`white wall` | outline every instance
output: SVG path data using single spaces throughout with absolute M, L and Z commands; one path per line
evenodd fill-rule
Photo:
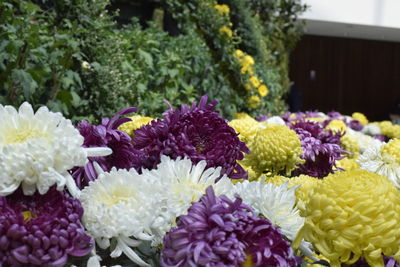
M 353 24 L 377 26 L 393 28 L 400 28 L 400 0 L 303 0 L 304 3 L 310 6 L 309 10 L 299 17 L 308 20 L 316 20 L 334 22 Z

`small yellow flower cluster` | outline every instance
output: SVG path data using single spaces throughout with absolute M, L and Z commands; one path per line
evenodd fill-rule
M 220 28 L 219 31 L 221 35 L 224 35 L 224 33 L 227 37 L 232 38 L 233 34 L 232 30 L 231 28 L 227 26 L 224 26 Z
M 359 121 L 363 126 L 367 125 L 369 122 L 367 118 L 364 114 L 359 112 L 356 112 L 352 114 L 352 118 Z
M 374 123 L 377 124 L 379 126 L 383 135 L 388 137 L 391 138 L 399 138 L 400 140 L 400 125 L 395 125 L 390 121 L 381 121 L 383 122 Z
M 245 88 L 248 92 L 254 89 L 258 91 L 258 95 L 253 95 L 249 97 L 248 101 L 248 105 L 253 109 L 258 107 L 260 101 L 261 101 L 259 96 L 263 97 L 267 96 L 269 92 L 267 86 L 255 75 L 254 70 L 254 66 L 255 62 L 252 56 L 245 53 L 242 50 L 238 49 L 234 52 L 234 56 L 238 61 L 241 67 L 240 71 L 242 75 L 250 76 L 249 77 L 248 83 L 245 84 Z
M 230 10 L 229 6 L 228 6 L 224 4 L 220 5 L 221 4 L 217 4 L 213 7 L 218 11 L 219 14 L 224 15 L 228 15 L 230 11 Z
M 322 180 L 308 195 L 309 199 L 306 208 L 302 211 L 306 219 L 304 226 L 300 231 L 293 244 L 297 248 L 302 238 L 312 243 L 315 249 L 328 259 L 332 267 L 339 267 L 343 264 L 354 264 L 360 257 L 364 257 L 370 266 L 384 267 L 382 255 L 399 257 L 400 253 L 400 230 L 398 226 L 400 222 L 400 194 L 390 181 L 384 177 L 364 170 L 350 170 L 330 175 Z
M 118 130 L 125 132 L 131 136 L 133 139 L 134 135 L 134 131 L 138 129 L 144 125 L 149 124 L 153 119 L 154 118 L 139 116 L 141 115 L 135 115 L 131 117 L 128 117 L 132 120 L 123 124 L 118 127 Z

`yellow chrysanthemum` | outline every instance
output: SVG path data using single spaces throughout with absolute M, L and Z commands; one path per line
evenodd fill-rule
M 251 96 L 250 96 L 247 102 L 250 107 L 254 109 L 258 107 L 260 100 L 261 99 L 257 96 L 253 96 L 255 95 Z
M 247 91 L 250 91 L 252 89 L 252 85 L 250 83 L 246 83 L 245 86 L 244 86 Z
M 400 139 L 394 138 L 396 139 L 393 139 L 389 142 L 381 147 L 381 154 L 391 156 L 399 165 L 400 163 Z
M 278 186 L 282 185 L 284 183 L 289 181 L 290 179 L 290 178 L 283 176 L 278 175 L 270 177 L 265 177 L 265 183 L 271 183 Z
M 233 33 L 231 29 L 227 26 L 224 26 L 219 29 L 220 34 L 224 34 L 228 36 L 230 38 L 232 37 Z
M 134 135 L 134 131 L 145 125 L 149 123 L 153 120 L 153 118 L 140 116 L 141 115 L 135 115 L 129 118 L 132 120 L 123 124 L 118 127 L 118 130 L 123 131 L 130 135 L 133 139 Z
M 246 161 L 242 161 L 244 160 L 238 162 L 240 163 L 240 164 L 248 174 L 248 180 L 251 181 L 255 181 L 259 180 L 259 175 L 253 170 L 251 166 L 246 165 Z M 231 179 L 232 183 L 242 182 L 245 180 L 241 179 Z
M 340 160 L 336 161 L 336 166 L 339 168 L 341 168 L 347 171 L 351 170 L 355 170 L 360 168 L 360 166 L 358 162 L 357 163 L 357 158 L 350 158 L 346 157 Z
M 253 118 L 245 112 L 239 112 L 234 114 L 235 119 L 249 118 Z
M 341 139 L 340 141 L 343 148 L 345 150 L 350 153 L 347 156 L 350 158 L 357 158 L 358 156 L 360 151 L 360 147 L 357 139 L 349 134 L 347 132 Z
M 362 125 L 366 126 L 369 122 L 367 118 L 364 114 L 359 112 L 356 112 L 352 114 L 352 118 L 359 121 Z
M 329 122 L 329 123 L 325 128 L 328 130 L 332 130 L 334 132 L 339 132 L 343 133 L 346 132 L 347 128 L 346 124 L 341 120 L 333 120 Z
M 248 143 L 251 153 L 245 157 L 251 162 L 251 166 L 256 172 L 261 174 L 266 171 L 269 171 L 275 174 L 282 171 L 288 174 L 297 166 L 295 165 L 304 161 L 299 157 L 303 152 L 299 136 L 287 126 L 275 125 L 270 125 L 266 128 L 259 128 L 256 133 L 253 139 L 252 138 Z
M 259 78 L 255 76 L 251 76 L 249 80 L 250 80 L 251 85 L 255 88 L 258 88 L 260 85 L 261 84 L 259 79 L 257 79 Z
M 242 66 L 241 71 L 242 74 L 248 73 L 252 74 L 254 71 L 252 67 L 254 64 L 255 63 L 253 57 L 250 57 L 252 56 L 246 54 L 246 55 L 240 58 L 240 65 Z
M 379 267 L 384 267 L 382 255 L 391 256 L 400 254 L 400 210 L 400 195 L 395 187 L 385 177 L 363 170 L 351 170 L 353 171 L 338 172 L 325 178 L 313 191 L 304 211 L 306 222 L 294 242 L 295 248 L 302 238 L 312 243 L 315 249 L 328 259 L 332 267 L 340 267 L 342 263 L 347 264 L 354 264 L 360 257 L 364 257 L 370 266 Z
M 253 138 L 258 128 L 261 127 L 260 122 L 257 121 L 253 118 L 246 114 L 246 115 L 239 118 L 233 120 L 228 123 L 238 134 L 239 132 L 239 139 L 244 142 L 246 143 L 251 139 Z
M 306 175 L 299 175 L 301 176 L 294 177 L 289 179 L 288 187 L 291 188 L 300 185 L 300 187 L 296 189 L 295 193 L 297 201 L 297 206 L 302 208 L 306 207 L 307 204 L 309 200 L 309 195 L 312 191 L 318 184 L 322 182 L 322 180 L 317 178 Z
M 213 7 L 218 11 L 218 13 L 222 14 L 220 15 L 225 15 L 229 14 L 230 10 L 228 6 L 224 4 L 221 5 L 217 4 Z
M 400 138 L 400 125 L 392 125 L 394 124 L 390 121 L 383 121 L 379 123 L 377 123 L 380 128 L 383 135 L 388 137 L 391 138 Z
M 258 91 L 259 95 L 263 97 L 267 96 L 268 92 L 269 93 L 268 89 L 266 85 L 263 84 L 258 87 Z

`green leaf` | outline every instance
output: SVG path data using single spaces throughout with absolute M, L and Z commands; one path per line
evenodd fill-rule
M 38 86 L 37 82 L 35 81 L 29 73 L 24 70 L 20 69 L 13 69 L 11 75 L 14 82 L 22 87 L 25 99 L 30 99 L 33 94 Z
M 144 60 L 148 66 L 152 68 L 153 66 L 153 59 L 150 53 L 144 51 L 140 49 L 139 48 L 138 52 L 141 58 L 144 59 Z

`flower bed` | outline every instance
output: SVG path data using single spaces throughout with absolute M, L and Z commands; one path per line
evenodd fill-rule
M 153 119 L 135 114 L 137 108 L 126 108 L 110 118 L 104 118 L 98 126 L 83 120 L 75 126 L 59 113 L 52 113 L 45 106 L 35 112 L 27 102 L 17 110 L 10 106 L 0 106 L 0 266 L 111 266 L 312 266 L 397 266 L 400 254 L 400 193 L 400 127 L 387 121 L 370 123 L 361 113 L 354 113 L 352 117 L 333 112 L 326 114 L 317 112 L 291 113 L 273 117 L 261 116 L 255 119 L 245 114 L 237 114 L 236 119 L 227 122 L 215 109 L 217 103 L 203 96 L 199 102 L 166 110 L 161 118 Z

